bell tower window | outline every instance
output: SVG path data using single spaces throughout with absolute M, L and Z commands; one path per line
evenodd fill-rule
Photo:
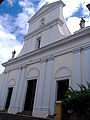
M 45 19 L 43 17 L 40 22 L 40 26 L 44 26 L 45 22 Z
M 38 37 L 36 41 L 36 47 L 37 49 L 40 48 L 41 38 L 42 37 Z

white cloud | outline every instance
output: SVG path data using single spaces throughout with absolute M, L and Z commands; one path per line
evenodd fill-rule
M 20 31 L 19 32 L 23 34 L 26 34 L 28 26 L 28 22 L 27 24 L 28 20 L 32 17 L 32 14 L 33 16 L 35 12 L 34 7 L 31 1 L 30 3 L 30 0 L 21 0 L 19 1 L 18 1 L 20 6 L 23 8 L 22 12 L 18 14 L 15 20 L 15 25 L 19 27 L 20 29 Z
M 15 20 L 15 25 L 19 27 L 20 29 L 20 33 L 25 34 L 27 31 L 26 32 L 27 28 L 26 30 L 28 23 L 27 25 L 28 16 L 27 15 L 23 13 L 19 13 Z
M 31 4 L 30 0 L 21 0 L 19 1 L 18 1 L 20 6 L 22 7 L 22 12 L 20 13 L 15 17 L 13 17 L 8 14 L 0 15 L 0 73 L 2 72 L 4 68 L 1 65 L 1 63 L 6 62 L 9 58 L 10 60 L 12 56 L 12 52 L 15 48 L 16 52 L 16 56 L 18 55 L 22 47 L 22 44 L 17 40 L 17 36 L 23 35 L 21 37 L 26 34 L 27 30 L 27 26 L 28 26 L 27 22 L 35 12 L 34 11 L 34 7 L 32 3 Z M 12 6 L 15 1 L 16 0 L 7 0 L 10 5 Z
M 80 24 L 80 18 L 74 17 L 70 17 L 69 19 L 68 17 L 67 25 L 69 29 L 71 32 L 72 33 L 73 33 L 78 30 L 80 29 L 79 22 Z M 72 27 L 69 27 L 70 26 Z
M 16 0 L 8 0 L 6 1 L 10 4 L 9 5 L 13 6 L 13 5 L 15 1 Z
M 71 16 L 73 12 L 74 14 L 75 10 L 76 12 L 77 10 L 80 6 L 81 3 L 84 10 L 88 9 L 86 7 L 86 6 L 90 1 L 88 0 L 63 0 L 63 1 L 66 5 L 64 8 L 64 16 L 65 18 Z M 87 12 L 88 12 L 88 11 L 87 10 Z
M 68 19 L 66 23 L 67 23 L 69 30 L 70 28 L 71 33 L 73 33 L 81 28 L 79 26 L 80 21 L 79 16 L 77 17 L 72 17 L 72 14 L 76 12 L 80 6 L 81 5 L 82 5 L 82 9 L 83 8 L 81 12 L 82 12 L 82 18 L 83 16 L 86 21 L 85 25 L 86 23 L 86 26 L 90 26 L 90 16 L 89 18 L 90 14 L 86 6 L 90 1 L 88 0 L 72 0 L 74 1 L 70 0 L 63 0 L 63 3 L 64 1 L 66 5 L 63 10 L 64 17 L 67 18 L 68 16 Z M 88 16 L 88 18 L 85 18 L 85 16 Z
M 10 59 L 11 59 L 12 55 L 12 51 L 15 49 L 17 53 L 16 55 L 19 54 L 20 51 L 22 47 L 22 45 L 17 39 L 16 41 L 16 36 L 15 35 L 11 33 L 11 28 L 12 24 L 11 23 L 11 27 L 8 21 L 7 20 L 11 21 L 10 20 L 11 17 L 7 15 L 3 15 L 5 16 L 0 16 L 0 74 L 4 69 L 1 64 L 1 63 L 5 62 Z M 10 29 L 7 28 L 10 27 Z
M 16 50 L 16 52 L 17 54 L 15 55 L 18 55 L 22 47 L 22 44 L 16 40 L 16 37 L 12 34 L 0 31 L 0 61 L 1 63 L 5 62 L 10 59 L 11 59 L 12 55 L 12 51 L 15 50 Z M 0 72 L 1 73 L 3 69 L 3 68 L 4 67 L 0 68 L 1 69 Z M 4 34 L 1 36 L 2 32 Z M 6 37 L 2 37 L 3 35 Z
M 85 9 L 87 9 L 86 6 L 89 2 L 90 4 L 90 0 L 61 0 L 67 5 L 64 7 L 64 11 L 62 12 L 64 12 L 64 16 L 65 18 L 71 16 L 73 12 L 77 11 L 78 7 L 79 9 L 79 7 L 81 3 L 83 7 L 87 12 L 87 13 L 89 12 Z M 47 2 L 51 3 L 56 1 L 58 0 L 41 0 L 39 7 L 40 5 L 40 7 Z

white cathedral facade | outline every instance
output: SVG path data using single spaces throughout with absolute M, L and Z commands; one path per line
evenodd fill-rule
M 63 99 L 65 91 L 66 91 L 69 86 L 70 86 L 75 89 L 79 89 L 77 83 L 86 85 L 88 84 L 85 83 L 90 82 L 90 27 L 83 28 L 71 35 L 69 29 L 68 29 L 63 16 L 63 8 L 65 5 L 61 0 L 50 4 L 45 4 L 29 21 L 29 26 L 27 34 L 24 38 L 24 44 L 23 48 L 18 56 L 18 57 L 10 59 L 10 60 L 2 64 L 5 68 L 5 70 L 2 75 L 2 80 L 0 86 L 0 110 L 7 110 L 8 113 L 17 114 L 15 113 L 26 111 L 31 111 L 32 115 L 33 116 L 46 117 L 49 115 L 54 115 L 55 113 L 55 105 L 56 101 L 61 100 Z

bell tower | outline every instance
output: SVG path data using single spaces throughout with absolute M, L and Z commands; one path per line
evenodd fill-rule
M 20 54 L 21 55 L 28 53 L 48 45 L 53 43 L 64 38 L 65 38 L 65 37 L 70 35 L 70 32 L 65 22 L 63 15 L 63 8 L 65 5 L 61 0 L 56 2 L 55 2 L 48 4 L 50 3 L 47 3 L 38 10 L 34 16 L 32 16 L 32 18 L 28 21 L 29 25 L 28 31 L 26 36 L 24 37 L 25 41 L 24 39 L 24 45 L 22 50 Z M 37 47 L 38 46 L 40 47 Z

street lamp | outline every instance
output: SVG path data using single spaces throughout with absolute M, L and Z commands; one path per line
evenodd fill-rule
M 90 12 L 90 4 L 86 5 L 86 6 L 89 10 Z

